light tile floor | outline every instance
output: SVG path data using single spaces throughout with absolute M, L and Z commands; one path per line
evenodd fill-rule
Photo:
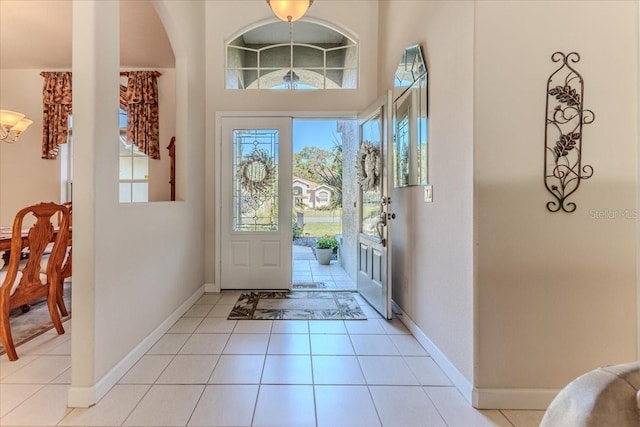
M 356 286 L 351 280 L 338 261 L 332 260 L 330 265 L 320 265 L 315 258 L 311 249 L 307 247 L 293 245 L 293 282 L 323 282 L 326 286 L 326 290 L 356 290 Z
M 427 353 L 398 320 L 384 321 L 357 295 L 358 300 L 370 315 L 367 321 L 230 321 L 225 318 L 238 294 L 205 294 L 94 407 L 74 410 L 65 406 L 70 381 L 70 322 L 65 323 L 68 333 L 59 337 L 51 331 L 19 347 L 20 360 L 10 363 L 3 355 L 0 364 L 0 426 L 259 426 L 332 427 L 365 426 L 427 426 L 470 427 L 481 426 L 530 427 L 539 425 L 543 411 L 479 411 L 471 407 Z

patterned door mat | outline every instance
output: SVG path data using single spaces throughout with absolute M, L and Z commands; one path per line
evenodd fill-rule
M 293 289 L 327 289 L 327 285 L 323 282 L 294 282 L 292 286 Z
M 250 292 L 241 294 L 239 298 L 228 317 L 231 320 L 366 320 L 366 316 L 351 292 L 311 292 L 300 291 L 290 292 L 281 291 L 277 292 Z

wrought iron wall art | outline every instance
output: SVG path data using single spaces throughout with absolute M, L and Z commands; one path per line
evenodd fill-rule
M 546 204 L 547 209 L 552 212 L 564 211 L 569 213 L 576 211 L 576 204 L 566 199 L 578 190 L 581 180 L 590 178 L 593 174 L 593 167 L 589 165 L 582 165 L 582 147 L 583 125 L 592 123 L 595 119 L 594 112 L 583 108 L 584 81 L 582 77 L 571 65 L 580 61 L 580 56 L 576 51 L 565 55 L 561 52 L 555 52 L 551 58 L 553 62 L 560 62 L 561 66 L 549 77 L 547 84 L 545 136 L 544 173 L 545 186 L 555 199 Z

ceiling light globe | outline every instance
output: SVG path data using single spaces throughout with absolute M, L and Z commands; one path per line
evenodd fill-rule
M 24 118 L 23 117 L 17 124 L 12 127 L 12 131 L 16 133 L 20 133 L 26 130 L 33 122 L 34 121 Z
M 10 129 L 26 116 L 23 114 L 8 110 L 0 110 L 0 123 L 4 127 Z
M 266 0 L 275 15 L 283 21 L 288 22 L 296 21 L 302 18 L 312 4 L 314 0 Z

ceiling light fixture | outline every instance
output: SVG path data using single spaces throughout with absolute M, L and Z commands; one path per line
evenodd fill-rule
M 281 20 L 287 22 L 291 22 L 296 21 L 303 17 L 304 15 L 311 6 L 314 0 L 266 0 L 275 15 Z
M 13 143 L 17 141 L 20 134 L 32 124 L 32 121 L 26 118 L 25 115 L 17 112 L 6 110 L 0 110 L 0 140 L 9 143 Z
M 283 79 L 285 86 L 286 87 L 290 89 L 296 89 L 299 81 L 299 77 L 293 70 L 289 70 L 284 76 Z

